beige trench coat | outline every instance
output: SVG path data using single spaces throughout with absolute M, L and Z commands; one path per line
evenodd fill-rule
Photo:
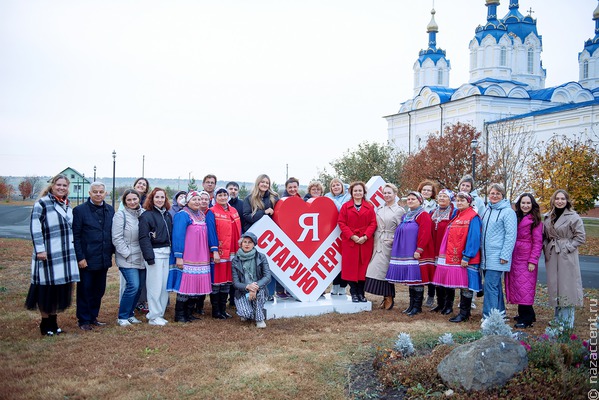
M 395 231 L 405 210 L 394 203 L 392 206 L 383 205 L 376 209 L 377 228 L 374 235 L 374 249 L 373 254 L 368 266 L 366 277 L 377 280 L 386 281 L 386 276 L 389 265 L 394 236 Z
M 549 302 L 551 307 L 583 306 L 583 296 L 578 247 L 585 242 L 585 232 L 582 220 L 575 211 L 566 210 L 553 226 L 549 213 L 544 216 L 544 229 L 543 238 Z

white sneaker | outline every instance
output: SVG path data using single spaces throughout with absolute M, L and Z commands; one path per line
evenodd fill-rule
M 339 292 L 339 285 L 334 285 L 332 286 L 331 295 L 337 295 Z
M 133 316 L 127 319 L 127 321 L 131 324 L 139 324 L 143 322 L 139 320 L 135 317 Z
M 338 292 L 337 294 L 342 296 L 346 296 L 346 288 L 340 287 Z
M 471 304 L 471 309 L 476 309 L 477 307 L 474 301 L 474 298 Z
M 120 326 L 129 326 L 132 324 L 126 319 L 117 319 L 117 324 Z
M 257 321 L 256 323 L 256 327 L 259 328 L 266 328 L 266 325 L 264 321 Z
M 162 317 L 158 317 L 157 319 L 159 319 L 165 326 L 168 322 L 168 321 Z
M 165 320 L 159 317 L 158 318 L 152 319 L 149 320 L 149 325 L 159 326 L 163 326 L 167 324 L 166 323 Z

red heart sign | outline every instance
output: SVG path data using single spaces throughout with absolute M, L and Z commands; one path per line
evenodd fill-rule
M 296 196 L 283 198 L 277 202 L 274 211 L 273 220 L 303 252 L 309 259 L 320 246 L 323 240 L 327 238 L 337 225 L 338 213 L 336 206 L 331 199 L 324 197 L 318 197 L 310 199 L 306 202 Z

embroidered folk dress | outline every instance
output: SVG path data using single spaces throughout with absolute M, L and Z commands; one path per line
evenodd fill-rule
M 207 224 L 208 215 L 200 211 L 196 214 L 186 207 L 175 215 L 173 226 L 173 250 L 175 258 L 183 258 L 183 270 L 173 266 L 170 270 L 166 289 L 180 294 L 191 296 L 203 295 L 211 293 L 210 254 L 212 248 L 216 249 L 217 241 L 215 231 L 210 234 Z M 212 224 L 214 224 L 213 214 L 209 213 L 212 218 Z
M 241 233 L 241 225 L 240 218 L 236 209 L 230 206 L 225 209 L 221 204 L 217 204 L 210 209 L 215 215 L 216 232 L 218 237 L 218 248 L 220 259 L 220 263 L 211 263 L 211 272 L 212 284 L 216 285 L 229 284 L 233 282 L 231 261 L 239 248 L 239 240 Z
M 476 211 L 471 206 L 465 210 L 458 211 L 457 215 L 452 219 L 447 228 L 442 242 L 435 272 L 433 284 L 449 288 L 457 288 L 468 289 L 477 292 L 482 289 L 481 277 L 479 272 L 480 256 L 481 226 L 481 220 Z M 467 269 L 461 266 L 462 260 L 469 262 Z
M 403 216 L 401 221 L 395 232 L 390 264 L 387 272 L 386 279 L 391 282 L 405 283 L 409 285 L 421 285 L 430 283 L 434 275 L 435 268 L 434 257 L 434 248 L 432 238 L 432 221 L 430 215 L 421 208 L 414 216 L 409 212 Z M 415 252 L 420 252 L 420 259 L 418 260 L 413 257 Z

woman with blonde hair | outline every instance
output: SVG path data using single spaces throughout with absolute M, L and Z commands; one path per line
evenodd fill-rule
M 324 192 L 324 188 L 322 184 L 318 181 L 311 181 L 308 186 L 306 195 L 302 198 L 306 201 L 314 197 L 319 197 L 323 196 Z
M 247 231 L 251 226 L 265 215 L 272 217 L 275 205 L 278 200 L 278 194 L 271 189 L 271 181 L 268 175 L 264 174 L 260 174 L 257 178 L 250 194 L 244 199 L 243 210 L 243 232 Z
M 376 216 L 377 228 L 374 235 L 374 250 L 366 274 L 365 291 L 376 295 L 383 296 L 383 300 L 380 306 L 381 309 L 390 310 L 394 307 L 395 285 L 385 279 L 389 266 L 394 234 L 401 218 L 405 212 L 395 201 L 398 191 L 397 187 L 390 183 L 384 185 L 382 190 L 385 203 L 375 209 Z
M 346 190 L 345 185 L 341 179 L 337 178 L 333 178 L 330 182 L 329 187 L 329 192 L 324 195 L 334 201 L 336 205 L 338 210 L 340 210 L 343 204 L 351 199 L 350 193 Z
M 65 175 L 59 174 L 52 178 L 49 185 L 42 192 L 32 210 L 30 227 L 33 244 L 33 250 L 31 268 L 31 283 L 25 303 L 26 308 L 30 310 L 38 309 L 41 315 L 40 331 L 42 335 L 53 336 L 64 332 L 57 326 L 57 313 L 61 312 L 70 307 L 72 300 L 72 292 L 73 282 L 79 282 L 79 271 L 73 241 L 73 233 L 72 229 L 73 215 L 68 197 L 70 181 Z
M 583 306 L 583 296 L 581 276 L 579 261 L 578 247 L 585 243 L 585 230 L 581 217 L 573 210 L 569 194 L 564 189 L 558 189 L 553 194 L 550 201 L 551 211 L 544 216 L 543 224 L 544 228 L 544 250 L 547 279 L 547 287 L 549 295 L 549 304 L 555 308 L 554 319 L 570 328 L 574 327 L 574 306 Z

